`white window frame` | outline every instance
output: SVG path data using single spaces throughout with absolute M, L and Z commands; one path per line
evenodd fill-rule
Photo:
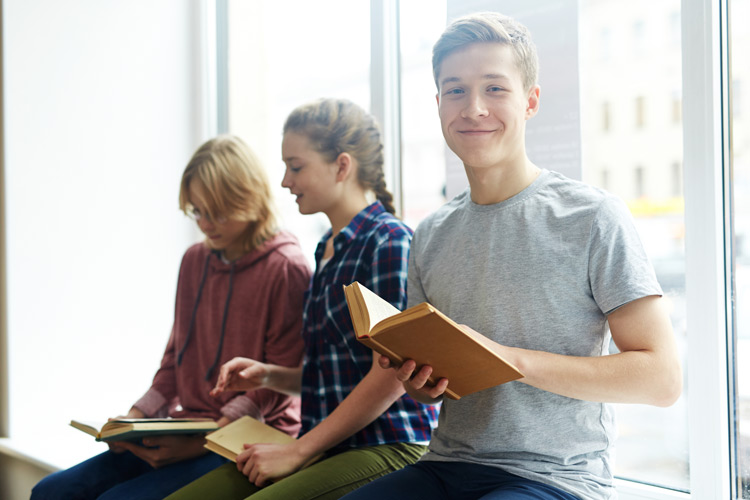
M 688 338 L 688 401 L 691 485 L 691 494 L 693 499 L 730 498 L 738 493 L 733 488 L 730 446 L 730 393 L 728 381 L 728 339 L 732 324 L 727 312 L 729 283 L 728 241 L 726 203 L 728 162 L 727 91 L 727 0 L 682 0 L 682 29 L 684 169 L 686 236 L 686 287 Z
M 402 213 L 403 208 L 401 128 L 400 47 L 399 0 L 371 0 L 371 68 L 370 72 L 371 112 L 380 124 L 384 146 L 384 155 L 386 170 L 386 182 L 394 197 L 394 203 L 397 213 Z

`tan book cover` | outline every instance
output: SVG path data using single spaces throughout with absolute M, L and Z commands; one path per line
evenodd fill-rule
M 450 381 L 444 395 L 452 399 L 458 399 L 469 394 L 524 377 L 522 373 L 500 355 L 494 342 L 482 335 L 466 331 L 427 302 L 400 311 L 357 281 L 344 287 L 347 303 L 358 340 L 375 351 L 386 356 L 398 366 L 408 359 L 416 360 L 418 368 L 427 364 L 434 368 L 429 382 L 434 385 L 440 378 L 446 378 Z
M 235 462 L 238 454 L 244 451 L 243 444 L 269 443 L 284 444 L 296 441 L 293 437 L 256 419 L 247 416 L 243 416 L 206 436 L 206 448 L 224 457 Z
M 71 420 L 71 426 L 96 438 L 97 441 L 120 441 L 136 439 L 149 435 L 184 434 L 201 434 L 218 429 L 217 423 L 209 418 L 169 418 L 165 419 L 151 418 L 141 419 L 117 419 L 102 423 L 79 420 Z

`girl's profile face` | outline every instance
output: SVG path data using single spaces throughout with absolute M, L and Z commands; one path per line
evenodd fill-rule
M 296 199 L 300 213 L 309 214 L 320 212 L 326 213 L 337 201 L 338 194 L 336 177 L 338 169 L 337 163 L 328 163 L 321 154 L 313 149 L 306 135 L 294 132 L 288 132 L 283 136 L 282 147 L 282 158 L 286 166 L 285 174 L 282 181 L 282 187 L 287 188 Z
M 250 222 L 234 220 L 224 215 L 216 215 L 215 220 L 209 216 L 205 206 L 201 200 L 205 199 L 203 195 L 203 189 L 200 182 L 191 181 L 188 187 L 189 195 L 189 202 L 193 209 L 192 215 L 200 229 L 206 237 L 206 242 L 210 248 L 222 251 L 225 258 L 230 261 L 241 257 L 244 253 L 242 236 L 249 227 Z

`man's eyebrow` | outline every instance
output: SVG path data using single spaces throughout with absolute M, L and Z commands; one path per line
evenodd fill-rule
M 507 80 L 509 76 L 502 74 L 498 74 L 490 73 L 492 74 L 487 74 L 483 75 L 482 79 L 503 79 Z
M 494 73 L 489 73 L 481 76 L 482 80 L 489 80 L 498 79 L 509 80 L 508 76 L 504 74 Z M 447 77 L 439 82 L 441 87 L 449 83 L 456 83 L 461 81 L 461 78 L 457 77 Z
M 441 87 L 448 83 L 453 83 L 460 82 L 460 78 L 458 77 L 448 77 L 440 81 L 440 83 Z

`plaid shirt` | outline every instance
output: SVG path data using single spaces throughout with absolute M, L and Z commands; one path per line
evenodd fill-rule
M 373 355 L 371 350 L 356 340 L 342 285 L 358 281 L 401 310 L 406 306 L 406 278 L 408 263 L 408 255 L 412 232 L 409 228 L 385 210 L 380 202 L 375 202 L 356 215 L 352 220 L 334 239 L 334 255 L 320 270 L 320 265 L 327 241 L 331 234 L 330 229 L 317 246 L 316 263 L 318 268 L 306 297 L 305 305 L 303 335 L 306 349 L 302 380 L 302 435 L 327 417 L 364 377 L 371 368 Z M 422 405 L 405 394 L 391 406 L 383 415 L 339 445 L 337 449 L 397 442 L 427 443 L 437 420 L 437 407 Z

